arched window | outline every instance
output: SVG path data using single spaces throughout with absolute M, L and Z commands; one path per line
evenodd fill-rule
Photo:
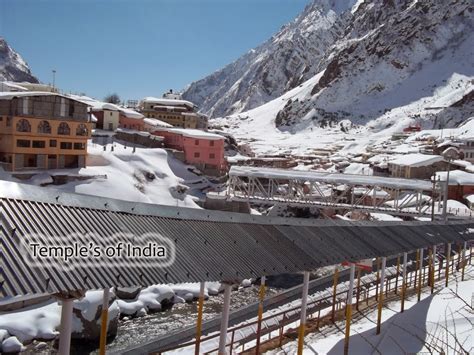
M 51 127 L 48 121 L 41 121 L 38 125 L 38 133 L 49 134 L 51 134 Z
M 58 128 L 58 135 L 70 135 L 70 129 L 69 125 L 65 122 L 61 122 Z
M 28 120 L 24 119 L 21 119 L 17 122 L 16 129 L 19 132 L 31 132 L 31 126 Z
M 87 136 L 88 134 L 88 130 L 85 124 L 79 124 L 76 130 L 76 135 L 79 136 Z

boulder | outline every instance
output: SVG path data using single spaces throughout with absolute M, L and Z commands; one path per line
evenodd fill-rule
M 120 299 L 135 299 L 138 295 L 141 289 L 140 287 L 117 287 L 115 290 L 116 297 Z
M 1 349 L 2 353 L 17 353 L 23 351 L 25 348 L 21 342 L 19 341 L 17 337 L 13 336 L 7 338 L 3 341 L 1 345 Z

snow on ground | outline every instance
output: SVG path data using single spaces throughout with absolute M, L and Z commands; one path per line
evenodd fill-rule
M 469 266 L 466 272 L 472 278 L 461 283 L 459 277 L 451 280 L 448 288 L 444 288 L 439 292 L 431 296 L 428 290 L 422 293 L 422 301 L 417 304 L 415 296 L 410 298 L 405 302 L 405 313 L 400 313 L 400 302 L 391 302 L 385 305 L 382 314 L 382 323 L 380 336 L 375 334 L 377 311 L 372 309 L 366 316 L 352 325 L 349 348 L 350 354 L 390 354 L 439 353 L 443 351 L 447 354 L 467 353 L 472 352 L 473 340 L 472 325 L 474 321 L 474 315 L 471 307 L 474 285 L 472 277 L 473 267 Z M 341 331 L 335 331 L 327 336 L 317 333 L 308 334 L 305 338 L 304 354 L 339 354 L 343 353 L 344 342 L 343 323 L 338 325 Z M 298 342 L 294 341 L 283 346 L 283 350 L 275 350 L 268 354 L 292 354 L 296 352 Z
M 72 175 L 91 176 L 91 179 L 74 181 L 61 185 L 50 185 L 62 191 L 114 198 L 119 198 L 123 200 L 193 208 L 199 208 L 195 202 L 193 197 L 188 194 L 188 187 L 183 184 L 184 180 L 176 176 L 173 170 L 188 174 L 188 179 L 193 175 L 186 170 L 186 165 L 169 156 L 164 149 L 136 148 L 136 151 L 119 143 L 114 143 L 114 152 L 109 144 L 105 152 L 102 145 L 89 142 L 88 147 L 87 167 L 80 169 L 67 169 L 49 170 L 36 176 L 29 180 L 22 180 L 21 182 L 37 185 L 51 182 L 51 175 L 61 175 L 68 174 Z M 19 182 L 8 173 L 0 169 L 0 179 Z M 206 186 L 207 182 L 195 175 L 195 179 L 204 181 L 196 187 Z

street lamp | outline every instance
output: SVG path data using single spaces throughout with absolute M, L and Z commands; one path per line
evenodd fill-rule
M 56 70 L 54 69 L 52 70 L 53 78 L 53 86 L 52 84 L 53 87 L 53 91 L 55 88 L 55 78 Z
M 447 220 L 447 202 L 448 196 L 449 182 L 449 178 L 451 161 L 456 159 L 459 157 L 460 153 L 458 149 L 453 147 L 448 148 L 442 152 L 442 156 L 447 160 L 448 164 L 447 168 L 447 172 L 444 191 L 443 202 L 443 221 L 446 222 Z

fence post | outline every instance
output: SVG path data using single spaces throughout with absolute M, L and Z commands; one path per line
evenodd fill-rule
M 99 350 L 99 354 L 101 355 L 105 355 L 106 351 L 107 328 L 108 324 L 108 318 L 109 296 L 110 290 L 109 288 L 105 288 L 104 290 L 103 288 L 103 301 L 102 305 L 101 324 L 100 339 Z
M 403 269 L 402 284 L 401 303 L 401 312 L 404 312 L 404 306 L 406 289 L 407 273 L 407 252 L 404 252 L 403 255 Z
M 415 269 L 414 280 L 413 287 L 416 291 L 417 285 L 417 281 L 419 265 L 419 259 L 420 261 L 419 254 L 419 249 L 417 249 L 416 252 L 416 258 Z
M 353 291 L 354 281 L 355 265 L 356 264 L 352 263 L 350 269 L 350 278 L 349 287 L 347 295 L 346 306 L 346 323 L 345 332 L 344 351 L 344 355 L 348 355 L 349 344 L 350 330 L 351 321 L 352 313 L 352 305 Z
M 417 297 L 417 301 L 419 302 L 421 298 L 421 292 L 423 281 L 422 273 L 423 271 L 423 252 L 424 252 L 423 248 L 420 248 L 419 251 L 420 260 L 419 265 L 419 275 L 418 282 Z
M 465 241 L 463 246 L 462 259 L 462 274 L 461 280 L 464 281 L 465 271 L 465 267 L 467 262 L 466 258 L 467 242 Z
M 227 282 L 224 285 L 224 302 L 221 317 L 220 335 L 219 342 L 219 348 L 218 355 L 226 355 L 226 349 L 227 333 L 229 316 L 230 306 L 231 284 Z
M 395 289 L 394 293 L 397 294 L 398 292 L 398 281 L 400 270 L 400 255 L 398 255 L 397 258 L 396 275 L 395 285 Z
M 448 287 L 449 271 L 449 266 L 451 250 L 451 243 L 447 243 L 446 248 L 446 258 L 445 256 L 446 261 L 445 278 L 445 287 Z
M 332 304 L 331 319 L 334 324 L 335 321 L 335 314 L 336 298 L 337 288 L 338 278 L 339 268 L 338 270 L 338 265 L 336 265 L 335 268 L 333 279 L 333 293 Z
M 435 293 L 434 292 L 435 281 L 434 277 L 435 269 L 435 263 L 436 249 L 436 245 L 432 245 L 432 250 L 430 250 L 430 266 L 429 270 L 430 270 L 429 274 L 430 278 L 431 294 Z
M 309 280 L 309 272 L 305 270 L 304 275 L 303 289 L 301 305 L 300 322 L 299 332 L 298 339 L 298 355 L 302 355 L 303 353 L 303 347 L 305 331 L 306 315 L 307 300 L 308 296 Z
M 356 310 L 359 311 L 359 307 L 360 289 L 360 283 L 361 273 L 361 269 L 359 266 L 357 274 L 357 281 L 356 298 Z
M 376 334 L 380 334 L 381 322 L 382 308 L 383 306 L 384 294 L 383 292 L 385 277 L 386 257 L 382 257 L 382 267 L 380 285 L 380 293 L 378 303 L 377 324 Z
M 256 338 L 256 355 L 260 355 L 260 340 L 261 326 L 263 314 L 263 302 L 265 295 L 265 276 L 261 276 L 261 283 L 259 293 L 258 315 L 257 331 Z
M 376 259 L 376 266 L 377 270 L 376 275 L 376 290 L 375 299 L 377 302 L 378 298 L 379 290 L 380 272 L 380 260 L 378 256 Z
M 202 330 L 202 326 L 203 306 L 204 300 L 205 282 L 201 282 L 200 285 L 199 301 L 198 306 L 198 313 L 197 320 L 196 333 L 195 354 L 195 355 L 199 355 L 200 351 L 201 334 Z

